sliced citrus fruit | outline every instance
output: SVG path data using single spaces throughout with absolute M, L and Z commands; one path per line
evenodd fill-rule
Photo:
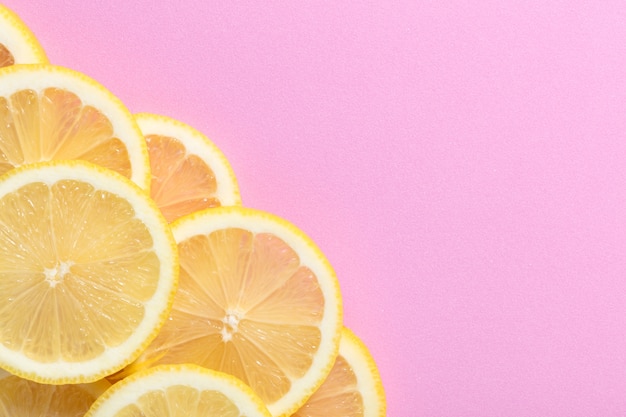
M 48 61 L 44 50 L 35 36 L 18 15 L 4 5 L 0 5 L 0 67 L 3 67 L 15 64 L 24 64 L 47 63 Z
M 168 221 L 173 221 L 183 216 L 202 209 L 221 206 L 237 205 L 241 203 L 237 181 L 229 163 L 219 148 L 201 133 L 188 125 L 168 117 L 146 113 L 140 113 L 134 116 L 147 142 L 152 175 L 151 195 Z
M 20 165 L 42 161 L 68 159 L 82 159 L 111 169 L 131 179 L 145 190 L 149 187 L 149 161 L 145 141 L 133 117 L 119 100 L 100 84 L 85 75 L 62 67 L 42 64 L 38 65 L 15 65 L 0 69 L 0 168 L 0 174 Z
M 350 330 L 344 328 L 340 344 L 339 352 L 332 370 L 322 385 L 292 417 L 384 417 L 386 413 L 386 400 L 379 372 L 369 351 L 363 342 Z
M 27 416 L 83 416 L 94 402 L 110 385 L 105 379 L 87 384 L 72 384 L 58 385 L 42 384 L 21 378 L 0 369 L 0 416 L 14 416 L 18 417 Z
M 139 372 L 114 385 L 99 398 L 85 415 L 85 417 L 201 417 L 209 416 L 234 417 L 244 416 L 249 417 L 271 417 L 268 410 L 257 395 L 246 385 L 238 379 L 226 374 L 190 364 L 183 365 L 163 365 Z
M 168 316 L 176 288 L 178 272 L 176 245 L 168 225 L 151 199 L 137 186 L 117 173 L 83 161 L 52 161 L 16 168 L 0 178 L 0 366 L 14 374 L 36 382 L 57 384 L 92 382 L 120 369 L 137 357 L 154 337 Z
M 342 313 L 339 287 L 334 271 L 317 246 L 299 229 L 279 217 L 253 209 L 232 206 L 204 210 L 182 218 L 171 225 L 178 245 L 180 261 L 180 283 L 170 317 L 155 340 L 133 365 L 121 372 L 121 376 L 153 364 L 192 363 L 234 375 L 252 387 L 275 416 L 288 415 L 298 409 L 321 383 L 332 367 L 338 348 L 342 326 Z

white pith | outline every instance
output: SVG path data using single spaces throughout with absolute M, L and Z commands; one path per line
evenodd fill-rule
M 2 9 L 0 5 L 0 43 L 4 44 L 13 56 L 16 64 L 32 64 L 46 62 L 48 61 L 41 47 L 34 38 L 34 35 L 32 33 L 17 16 L 7 10 Z M 33 36 L 30 40 L 29 36 Z

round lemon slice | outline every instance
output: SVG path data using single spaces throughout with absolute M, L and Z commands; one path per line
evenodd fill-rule
M 169 117 L 147 113 L 139 113 L 134 116 L 147 142 L 152 175 L 151 188 L 151 196 L 156 202 L 167 220 L 171 222 L 183 216 L 202 209 L 221 206 L 239 205 L 241 201 L 236 178 L 228 161 L 219 148 L 201 133 L 190 126 Z
M 162 365 L 135 374 L 114 385 L 99 398 L 85 415 L 85 417 L 127 417 L 136 416 L 157 417 L 161 416 L 182 417 L 198 417 L 213 416 L 236 417 L 240 416 L 253 417 L 270 417 L 268 410 L 257 395 L 246 385 L 239 380 L 229 375 L 213 371 L 194 365 Z
M 285 220 L 265 212 L 238 206 L 207 209 L 182 218 L 172 224 L 173 233 L 178 244 L 180 261 L 180 283 L 170 317 L 157 337 L 136 362 L 122 372 L 117 378 L 152 364 L 193 363 L 236 376 L 252 387 L 274 416 L 285 416 L 297 410 L 318 387 L 330 371 L 337 353 L 342 325 L 342 311 L 339 287 L 334 271 L 318 247 L 301 231 Z
M 0 131 L 0 174 L 21 165 L 50 160 L 85 160 L 113 170 L 129 178 L 144 189 L 148 189 L 150 182 L 150 168 L 146 143 L 133 117 L 119 99 L 97 82 L 82 74 L 63 67 L 42 64 L 38 65 L 14 65 L 0 69 Z
M 42 383 L 64 384 L 95 381 L 118 370 L 136 358 L 155 336 L 168 315 L 177 285 L 178 267 L 176 246 L 167 223 L 146 193 L 118 173 L 82 161 L 54 161 L 19 167 L 0 178 L 0 366 L 21 377 Z
M 0 5 L 0 67 L 3 67 L 15 64 L 24 64 L 47 63 L 48 60 L 44 50 L 35 36 L 18 15 L 4 5 Z

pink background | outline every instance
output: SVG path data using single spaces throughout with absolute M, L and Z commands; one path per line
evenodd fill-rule
M 285 217 L 307 232 L 321 247 L 337 271 L 344 294 L 345 322 L 368 344 L 379 366 L 388 396 L 388 416 L 626 416 L 626 2 L 553 0 L 501 1 L 422 0 L 398 2 L 266 2 L 22 0 L 7 0 L 39 37 L 52 62 L 86 72 L 118 95 L 133 112 L 146 111 L 170 115 L 194 126 L 213 139 L 228 157 L 239 179 L 244 203 Z

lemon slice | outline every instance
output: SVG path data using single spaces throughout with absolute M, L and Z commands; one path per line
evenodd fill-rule
M 114 385 L 99 398 L 84 417 L 130 417 L 134 416 L 151 417 L 202 417 L 209 416 L 232 417 L 270 417 L 268 410 L 250 388 L 234 377 L 192 365 L 161 365 L 135 374 Z
M 0 370 L 0 415 L 20 417 L 27 416 L 83 416 L 94 402 L 110 385 L 105 379 L 87 384 L 73 384 L 59 385 L 41 384 L 12 375 L 5 371 Z
M 250 385 L 266 404 L 274 416 L 288 415 L 298 409 L 322 382 L 332 367 L 338 348 L 342 326 L 342 311 L 339 287 L 334 271 L 320 250 L 303 232 L 279 217 L 253 209 L 232 206 L 209 209 L 184 217 L 171 225 L 178 245 L 180 260 L 180 284 L 169 319 L 155 340 L 134 364 L 116 378 L 151 364 L 192 363 L 234 375 Z
M 109 168 L 129 178 L 143 188 L 148 189 L 150 178 L 148 152 L 144 139 L 133 117 L 119 100 L 100 84 L 85 75 L 66 68 L 45 64 L 35 65 L 14 65 L 0 69 L 0 131 L 0 174 L 20 165 L 50 160 L 81 159 Z
M 168 117 L 146 113 L 138 113 L 135 118 L 147 142 L 150 159 L 152 177 L 151 188 L 151 195 L 168 221 L 173 221 L 183 216 L 202 209 L 221 206 L 237 205 L 241 203 L 237 182 L 229 162 L 217 146 L 197 130 L 188 125 Z
M 350 330 L 344 328 L 342 335 L 338 356 L 330 373 L 322 385 L 309 399 L 306 404 L 295 413 L 292 417 L 384 417 L 386 413 L 386 401 L 381 378 L 373 358 L 364 343 Z
M 155 205 L 141 189 L 117 173 L 83 161 L 53 161 L 18 168 L 0 178 L 0 366 L 19 376 L 41 383 L 63 384 L 95 381 L 120 369 L 137 357 L 154 337 L 168 315 L 176 288 L 178 268 L 176 246 L 169 227 Z
M 44 51 L 39 42 L 29 28 L 24 23 L 19 16 L 5 6 L 0 4 L 0 67 L 3 67 L 15 64 L 24 64 L 47 63 L 48 60 Z

